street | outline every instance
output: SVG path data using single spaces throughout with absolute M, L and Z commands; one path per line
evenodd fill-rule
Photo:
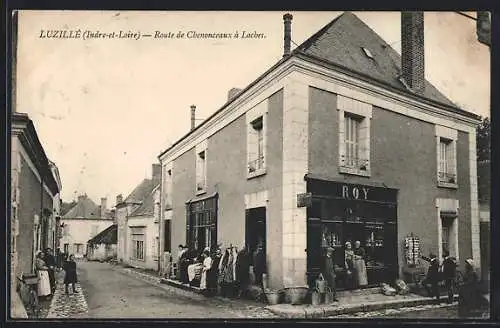
M 220 318 L 269 318 L 276 317 L 264 308 L 264 304 L 260 304 L 249 301 L 235 300 L 228 301 L 215 298 L 205 298 L 204 296 L 180 290 L 167 286 L 155 286 L 122 272 L 119 267 L 114 267 L 109 263 L 87 262 L 78 262 L 78 277 L 80 288 L 76 289 L 84 294 L 73 295 L 70 290 L 69 295 L 64 295 L 64 286 L 60 285 L 54 303 L 59 304 L 70 303 L 65 306 L 61 305 L 48 317 L 81 318 Z M 79 307 L 79 311 L 74 311 L 73 307 Z
M 65 295 L 64 286 L 62 280 L 64 273 L 59 273 L 59 284 L 46 318 L 138 318 L 183 319 L 187 318 L 210 319 L 279 319 L 280 317 L 266 309 L 264 304 L 248 300 L 230 299 L 219 297 L 207 298 L 201 295 L 166 285 L 148 282 L 138 277 L 131 275 L 122 267 L 107 263 L 91 262 L 78 262 L 78 276 L 77 293 L 73 294 L 70 286 L 70 293 Z M 424 305 L 411 308 L 398 308 L 369 312 L 362 312 L 328 317 L 332 319 L 359 318 L 418 318 L 437 319 L 441 318 L 452 319 L 458 318 L 457 307 L 456 303 L 452 305 Z

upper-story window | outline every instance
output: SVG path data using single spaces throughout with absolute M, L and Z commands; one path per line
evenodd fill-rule
M 201 143 L 196 149 L 196 193 L 199 194 L 206 192 L 206 158 L 207 154 L 206 143 Z
M 456 146 L 457 134 L 456 130 L 437 125 L 436 128 L 437 156 L 437 178 L 438 186 L 456 188 L 457 186 Z
M 247 166 L 247 177 L 250 178 L 261 175 L 266 173 L 266 135 L 267 119 L 266 115 L 267 111 L 267 99 L 253 108 L 246 114 L 247 126 L 247 157 L 248 161 Z
M 372 114 L 372 106 L 368 104 L 349 98 L 339 95 L 337 98 L 337 108 L 339 112 L 339 169 L 340 173 L 359 175 L 366 176 L 370 176 L 370 121 Z
M 172 162 L 169 163 L 163 166 L 163 189 L 162 187 L 164 206 L 163 204 L 164 210 L 172 209 L 172 197 L 173 175 L 173 171 Z

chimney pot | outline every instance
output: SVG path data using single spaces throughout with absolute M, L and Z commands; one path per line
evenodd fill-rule
M 401 57 L 402 77 L 407 86 L 414 92 L 422 94 L 425 88 L 425 76 L 424 45 L 424 16 L 423 12 L 401 12 L 401 28 L 402 50 Z
M 237 88 L 231 88 L 228 92 L 228 102 L 235 98 L 241 91 L 243 89 Z
M 284 25 L 284 50 L 283 57 L 289 56 L 291 52 L 291 22 L 293 18 L 293 17 L 290 13 L 286 13 L 288 14 L 283 15 Z
M 195 126 L 195 118 L 196 106 L 194 105 L 192 105 L 190 106 L 191 110 L 191 130 L 194 130 Z

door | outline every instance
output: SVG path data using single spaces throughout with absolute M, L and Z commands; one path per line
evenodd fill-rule
M 248 247 L 251 255 L 253 254 L 257 248 L 260 242 L 261 243 L 265 254 L 266 252 L 266 207 L 255 208 L 246 210 L 246 216 L 245 239 L 245 243 Z
M 321 263 L 323 256 L 323 251 L 321 246 L 322 236 L 322 222 L 320 218 L 309 218 L 307 224 L 307 278 L 309 286 L 313 286 L 317 275 L 321 270 Z

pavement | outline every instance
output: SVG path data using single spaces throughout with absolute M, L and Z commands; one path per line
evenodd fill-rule
M 282 304 L 268 305 L 249 300 L 220 297 L 222 296 L 206 297 L 194 291 L 181 289 L 162 283 L 160 277 L 134 269 L 106 263 L 92 262 L 78 262 L 78 275 L 77 294 L 64 294 L 64 284 L 59 283 L 46 318 L 153 318 L 160 319 L 165 318 L 234 319 L 331 318 L 412 317 L 418 318 L 421 314 L 427 318 L 458 318 L 456 308 L 458 304 L 429 304 L 430 298 L 411 294 L 403 296 L 386 296 L 379 293 L 362 294 L 348 293 L 339 298 L 341 302 L 322 306 Z M 63 272 L 59 277 L 61 283 Z
M 72 287 L 70 285 L 68 294 L 65 293 L 65 286 L 63 282 L 64 276 L 64 272 L 59 272 L 57 276 L 58 280 L 58 284 L 53 296 L 46 318 L 50 319 L 59 318 L 76 318 L 84 316 L 88 313 L 88 305 L 84 294 L 81 287 L 80 283 L 76 283 L 75 285 L 77 293 L 73 293 Z
M 107 263 L 89 262 L 78 262 L 78 283 L 77 288 L 78 294 L 73 294 L 65 295 L 63 284 L 59 285 L 54 295 L 47 318 L 69 319 L 74 318 L 118 318 L 122 319 L 133 318 L 179 319 L 188 318 L 211 319 L 278 318 L 278 316 L 264 309 L 264 305 L 245 301 L 224 299 L 216 297 L 210 298 L 188 291 L 183 291 L 176 288 L 159 283 L 158 277 L 148 277 L 138 274 L 134 274 L 131 270 Z

